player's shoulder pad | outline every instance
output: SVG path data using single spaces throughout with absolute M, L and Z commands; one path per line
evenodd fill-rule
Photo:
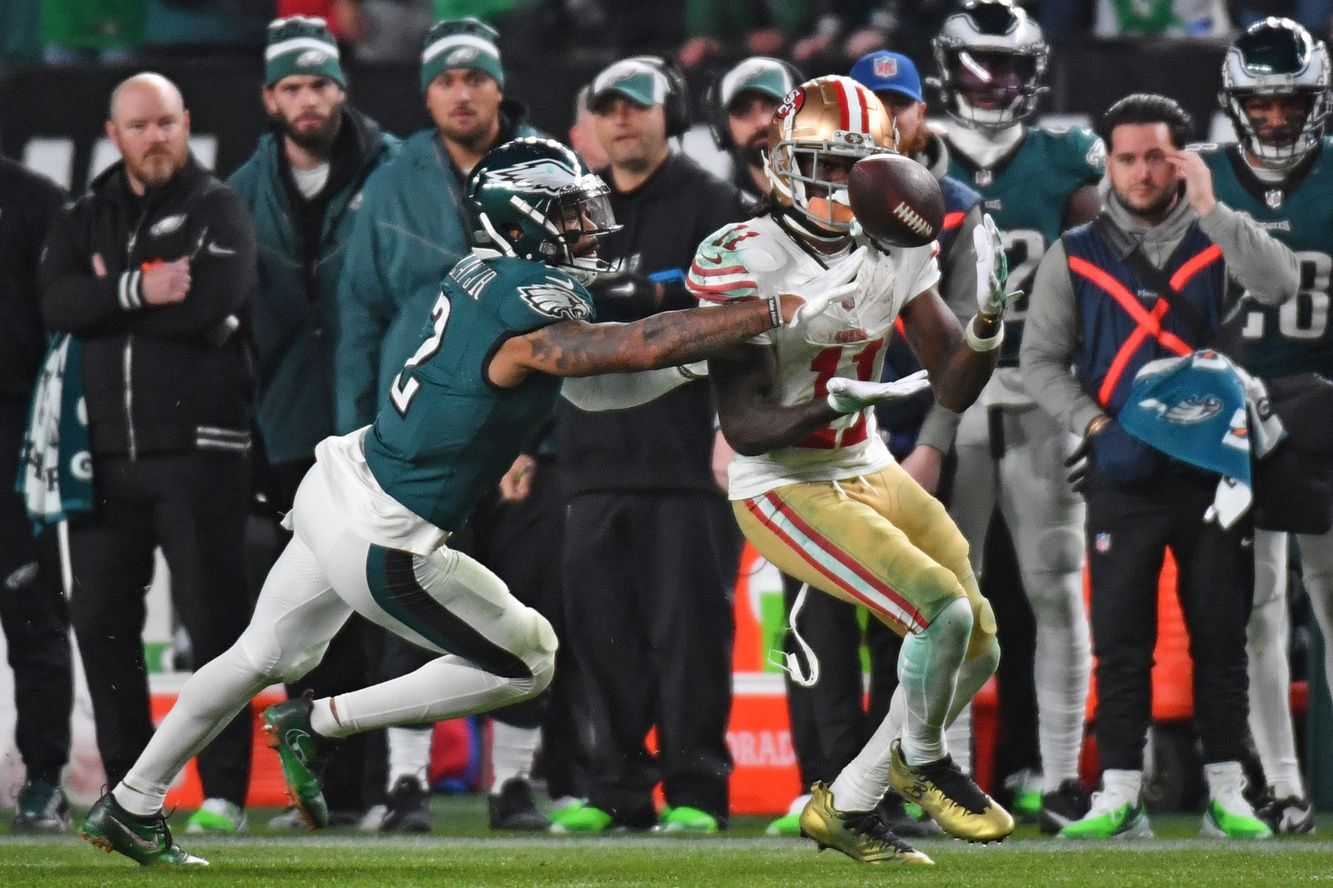
M 1106 164 L 1106 150 L 1104 142 L 1094 131 L 1086 127 L 1054 127 L 1037 129 L 1047 140 L 1049 153 L 1054 162 L 1060 166 L 1074 171 L 1099 176 L 1104 173 Z
M 592 321 L 595 313 L 593 297 L 584 286 L 564 271 L 540 263 L 514 259 L 498 260 L 501 264 L 520 263 L 527 268 L 524 273 L 515 273 L 508 282 L 526 313 L 551 322 L 565 320 Z
M 759 292 L 759 276 L 782 266 L 785 261 L 781 248 L 772 243 L 772 235 L 764 231 L 755 219 L 726 225 L 707 237 L 698 247 L 687 277 L 687 289 L 703 301 L 720 302 L 757 296 Z

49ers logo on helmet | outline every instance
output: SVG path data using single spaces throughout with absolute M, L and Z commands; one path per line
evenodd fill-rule
M 802 107 L 804 103 L 805 95 L 803 88 L 798 86 L 790 91 L 784 98 L 782 103 L 775 113 L 775 117 L 780 118 L 785 118 L 798 112 Z

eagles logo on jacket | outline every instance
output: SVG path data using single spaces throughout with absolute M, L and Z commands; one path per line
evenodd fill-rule
M 84 344 L 83 378 L 93 453 L 137 456 L 199 448 L 243 453 L 249 449 L 253 373 L 240 326 L 258 285 L 253 224 L 240 201 L 192 157 L 172 182 L 138 196 L 130 190 L 120 162 L 93 180 L 89 193 L 65 209 L 51 229 L 41 269 L 43 314 L 50 329 L 71 333 Z M 157 307 L 146 303 L 141 292 L 143 265 L 158 260 L 170 261 L 189 256 L 191 285 L 183 302 Z

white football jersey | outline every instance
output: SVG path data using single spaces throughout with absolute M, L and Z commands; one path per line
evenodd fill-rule
M 802 286 L 855 249 L 871 249 L 856 277 L 856 296 L 832 307 L 803 327 L 774 329 L 750 341 L 774 348 L 778 366 L 774 392 L 777 402 L 787 407 L 827 396 L 827 382 L 836 376 L 865 381 L 880 380 L 887 342 L 900 311 L 907 302 L 939 281 L 936 244 L 885 253 L 858 245 L 839 255 L 821 255 L 803 245 L 771 215 L 725 226 L 701 243 L 689 272 L 688 287 L 706 305 L 783 293 L 801 294 Z M 878 471 L 893 460 L 877 433 L 872 409 L 839 418 L 791 446 L 757 456 L 736 455 L 730 467 L 729 498 L 745 500 L 786 484 L 853 477 Z

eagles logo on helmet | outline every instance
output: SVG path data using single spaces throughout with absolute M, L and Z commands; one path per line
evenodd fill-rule
M 1329 115 L 1330 61 L 1324 41 L 1317 40 L 1301 25 L 1290 19 L 1270 17 L 1249 27 L 1228 49 L 1222 68 L 1222 89 L 1218 96 L 1219 103 L 1231 121 L 1243 146 L 1270 169 L 1285 170 L 1294 167 L 1318 145 Z M 1266 127 L 1266 133 L 1246 111 L 1248 100 L 1265 97 L 1304 99 L 1307 106 L 1301 123 Z
M 1005 129 L 1023 121 L 1035 113 L 1040 95 L 1047 90 L 1043 83 L 1050 51 L 1040 28 L 1025 11 L 1008 0 L 968 0 L 960 11 L 948 17 L 932 44 L 939 76 L 926 81 L 941 92 L 945 109 L 950 116 L 965 126 L 986 130 Z
M 612 271 L 614 266 L 596 256 L 596 245 L 603 237 L 619 229 L 609 204 L 609 190 L 599 177 L 590 173 L 573 151 L 552 140 L 530 137 L 514 140 L 490 151 L 474 168 L 464 186 L 463 208 L 467 219 L 470 245 L 479 253 L 516 257 L 560 267 L 581 283 L 590 283 L 600 274 Z

